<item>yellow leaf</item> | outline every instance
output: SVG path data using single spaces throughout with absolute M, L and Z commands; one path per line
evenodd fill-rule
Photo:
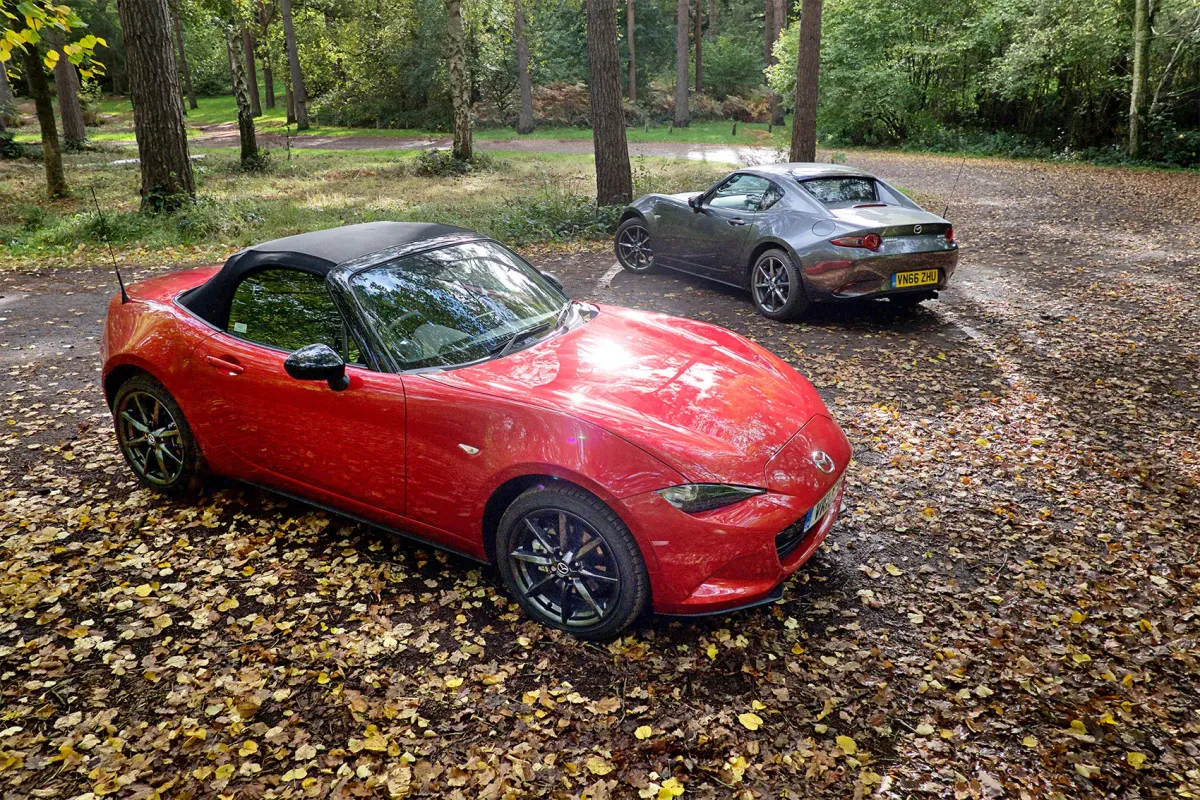
M 714 644 L 709 644 L 706 650 L 706 653 L 710 660 L 715 660 L 719 652 L 717 646 Z
M 607 761 L 599 756 L 593 755 L 585 763 L 586 768 L 593 774 L 601 776 L 606 775 L 613 771 L 614 767 Z
M 62 454 L 63 459 L 70 461 L 75 459 L 75 455 L 72 451 L 67 451 Z
M 685 790 L 683 785 L 679 783 L 673 776 L 662 783 L 657 796 L 657 800 L 670 800 L 683 794 Z
M 1140 769 L 1146 761 L 1146 755 L 1142 753 L 1134 751 L 1127 752 L 1127 762 L 1136 769 Z
M 321 672 L 318 676 L 317 683 L 321 685 L 327 685 L 330 681 L 330 677 L 326 672 Z
M 836 739 L 837 746 L 847 755 L 855 755 L 857 752 L 857 746 L 855 740 L 847 736 L 838 736 Z
M 1084 614 L 1077 610 L 1073 612 L 1070 618 L 1070 622 L 1074 624 L 1079 624 L 1083 622 L 1086 618 Z
M 751 705 L 754 710 L 764 710 L 767 706 L 761 702 L 757 700 L 753 700 Z
M 462 686 L 464 682 L 464 679 L 460 677 L 452 677 L 445 679 L 444 684 L 446 688 L 454 689 Z
M 238 608 L 240 604 L 236 597 L 229 597 L 218 604 L 217 609 L 221 612 L 226 612 Z
M 1027 735 L 1022 741 L 1022 745 L 1028 748 L 1036 748 L 1038 745 L 1038 741 L 1035 737 L 1031 735 Z
M 756 731 L 762 726 L 763 722 L 762 718 L 753 713 L 743 713 L 738 715 L 739 722 L 746 728 L 751 731 Z
M 1076 763 L 1074 766 L 1076 772 L 1083 777 L 1090 779 L 1100 774 L 1100 768 L 1095 766 L 1081 763 Z
M 634 733 L 635 737 L 640 740 L 644 740 L 653 735 L 653 731 L 651 727 L 647 725 L 644 725 L 637 728 Z
M 248 740 L 244 742 L 239 750 L 239 756 L 244 758 L 257 753 L 258 751 L 258 746 L 256 742 L 252 740 Z
M 215 776 L 218 780 L 228 780 L 234 773 L 235 769 L 232 764 L 224 764 L 216 769 Z
M 935 730 L 932 726 L 926 723 L 920 723 L 916 729 L 916 733 L 921 736 L 929 736 L 933 734 Z
M 148 584 L 143 584 L 136 587 L 134 591 L 138 597 L 146 597 L 150 595 L 152 591 L 152 587 Z
M 1088 732 L 1086 724 L 1080 720 L 1076 719 L 1071 721 L 1070 726 L 1073 732 L 1083 735 L 1086 735 Z
M 882 781 L 882 777 L 876 773 L 870 770 L 863 770 L 859 776 L 861 783 L 865 786 L 879 785 Z
M 886 564 L 885 569 L 890 575 L 895 576 L 900 576 L 904 573 L 900 569 L 893 564 Z

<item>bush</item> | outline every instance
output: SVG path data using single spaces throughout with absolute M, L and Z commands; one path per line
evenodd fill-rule
M 758 89 L 763 82 L 763 72 L 762 41 L 723 33 L 704 47 L 703 73 L 707 91 L 717 98 L 723 99 L 731 95 L 747 95 Z
M 604 237 L 614 232 L 622 210 L 619 206 L 597 207 L 594 201 L 557 184 L 549 184 L 536 193 L 517 197 L 500 211 L 489 226 L 491 234 L 502 241 L 520 244 L 537 241 Z
M 15 159 L 20 158 L 26 155 L 26 149 L 21 143 L 16 142 L 12 133 L 7 131 L 0 134 L 0 158 L 7 159 Z M 1 64 L 0 68 L 3 68 Z
M 415 174 L 427 177 L 456 177 L 479 171 L 489 171 L 496 168 L 496 160 L 487 153 L 475 152 L 471 160 L 457 159 L 451 150 L 432 149 L 421 152 L 415 159 Z

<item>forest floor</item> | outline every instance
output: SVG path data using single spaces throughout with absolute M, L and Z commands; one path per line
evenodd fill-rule
M 969 160 L 950 213 L 963 244 L 961 268 L 943 297 L 905 315 L 876 302 L 818 310 L 798 325 L 759 318 L 743 294 L 672 273 L 638 276 L 613 271 L 608 249 L 533 249 L 534 261 L 559 275 L 574 296 L 718 322 L 766 345 L 811 378 L 856 447 L 843 514 L 826 545 L 785 587 L 784 601 L 767 608 L 697 620 L 648 619 L 619 641 L 588 645 L 525 621 L 493 572 L 253 488 L 216 481 L 196 503 L 172 503 L 137 487 L 119 456 L 98 384 L 97 336 L 114 281 L 106 269 L 27 263 L 0 274 L 0 485 L 0 795 L 28 797 L 300 797 L 351 796 L 526 797 L 1198 797 L 1200 793 L 1200 347 L 1200 177 L 1188 174 Z M 956 160 L 867 153 L 850 159 L 936 201 L 950 196 Z M 214 253 L 163 253 L 163 263 L 129 269 L 135 279 Z

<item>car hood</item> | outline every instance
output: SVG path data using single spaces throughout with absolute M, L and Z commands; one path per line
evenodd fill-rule
M 814 414 L 828 414 L 812 385 L 778 357 L 735 333 L 706 323 L 600 305 L 598 314 L 585 324 L 506 357 L 463 368 L 426 375 L 444 383 L 568 413 L 598 425 L 653 454 L 692 481 L 764 486 L 765 465 Z
M 908 225 L 946 223 L 944 219 L 922 209 L 890 205 L 884 206 L 849 207 L 829 210 L 834 218 L 855 228 L 873 228 Z

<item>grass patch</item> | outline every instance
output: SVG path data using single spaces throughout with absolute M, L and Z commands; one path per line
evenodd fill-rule
M 462 225 L 514 245 L 607 239 L 618 211 L 594 206 L 594 167 L 590 155 L 491 153 L 491 167 L 459 176 L 429 177 L 418 174 L 418 151 L 301 151 L 288 160 L 276 151 L 269 171 L 248 174 L 239 169 L 236 149 L 212 149 L 195 165 L 200 201 L 172 216 L 139 213 L 137 165 L 112 165 L 106 162 L 131 155 L 132 151 L 76 154 L 64 157 L 74 197 L 51 202 L 45 199 L 42 165 L 27 161 L 0 162 L 0 268 L 28 268 L 29 261 L 61 265 L 101 264 L 106 257 L 99 220 L 91 205 L 90 188 L 97 192 L 119 260 L 135 263 L 214 263 L 246 245 L 309 230 L 373 220 L 431 221 Z M 722 165 L 667 159 L 635 159 L 636 193 L 702 189 L 728 170 Z

